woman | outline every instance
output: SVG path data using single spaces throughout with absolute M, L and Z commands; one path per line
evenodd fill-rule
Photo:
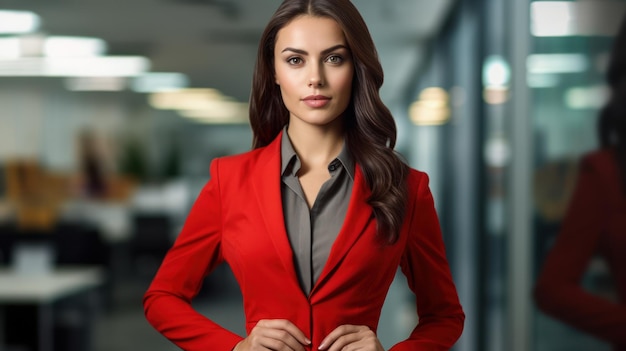
M 626 161 L 626 20 L 615 39 L 607 76 L 612 95 L 608 103 L 601 112 L 598 126 L 601 148 L 584 156 L 581 161 L 576 188 L 556 241 L 545 261 L 536 284 L 534 294 L 538 307 L 548 314 L 596 337 L 611 343 L 616 351 L 626 351 Z M 614 301 L 588 292 L 581 285 L 582 278 L 592 258 L 598 254 L 608 262 L 618 298 Z
M 407 338 L 391 350 L 448 350 L 461 334 L 464 316 L 452 281 L 426 174 L 408 168 L 393 151 L 396 135 L 394 120 L 379 98 L 378 90 L 382 84 L 382 69 L 365 23 L 349 0 L 285 0 L 272 17 L 262 37 L 253 80 L 250 114 L 254 137 L 254 150 L 244 154 L 216 159 L 211 163 L 211 178 L 199 196 L 180 235 L 161 266 L 144 298 L 145 314 L 154 327 L 183 349 L 190 350 L 383 350 L 375 333 L 383 302 L 399 265 L 416 297 L 420 323 Z M 241 338 L 194 311 L 190 305 L 204 277 L 224 260 L 229 264 L 242 290 L 248 337 Z
M 89 198 L 94 198 L 101 199 L 107 196 L 107 183 L 104 170 L 102 156 L 98 146 L 96 136 L 94 132 L 90 130 L 84 130 L 79 137 L 79 147 L 81 174 L 80 189 L 82 194 Z

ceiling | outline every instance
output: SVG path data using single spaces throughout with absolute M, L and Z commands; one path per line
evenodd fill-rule
M 280 2 L 275 0 L 22 0 L 0 0 L 0 9 L 31 10 L 42 18 L 41 32 L 50 35 L 85 36 L 99 37 L 107 42 L 109 55 L 146 55 L 151 61 L 151 70 L 158 72 L 181 72 L 189 76 L 191 87 L 213 87 L 241 101 L 247 101 L 259 37 L 265 25 Z M 403 94 L 423 59 L 426 43 L 437 34 L 455 0 L 353 0 L 368 24 L 377 46 L 386 76 L 381 95 L 389 100 Z

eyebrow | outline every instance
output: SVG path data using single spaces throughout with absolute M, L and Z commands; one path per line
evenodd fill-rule
M 342 44 L 338 44 L 322 51 L 322 55 L 324 55 L 334 51 L 338 49 L 343 49 L 348 50 L 346 46 Z M 281 53 L 288 51 L 290 51 L 299 54 L 304 55 L 308 55 L 308 52 L 304 50 L 288 47 L 281 51 Z

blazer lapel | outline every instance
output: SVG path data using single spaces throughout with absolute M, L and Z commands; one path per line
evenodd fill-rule
M 264 222 L 267 233 L 274 245 L 276 252 L 284 267 L 290 279 L 298 285 L 298 279 L 295 270 L 293 259 L 293 254 L 285 228 L 282 202 L 281 191 L 281 183 L 280 170 L 281 166 L 280 149 L 282 132 L 275 140 L 262 150 L 252 175 L 256 180 L 254 184 L 255 197 Z
M 355 177 L 354 184 L 347 212 L 341 229 L 331 248 L 328 259 L 319 278 L 311 291 L 311 295 L 329 278 L 353 245 L 364 231 L 370 221 L 373 220 L 373 212 L 371 206 L 367 204 L 367 199 L 371 194 L 370 190 L 358 165 L 355 170 Z

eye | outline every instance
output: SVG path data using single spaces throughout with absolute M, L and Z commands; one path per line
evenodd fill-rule
M 303 60 L 299 57 L 290 57 L 285 61 L 289 64 L 293 65 L 297 65 L 301 64 Z
M 339 64 L 343 62 L 343 57 L 339 55 L 331 55 L 326 58 L 326 62 L 328 62 L 334 64 Z

